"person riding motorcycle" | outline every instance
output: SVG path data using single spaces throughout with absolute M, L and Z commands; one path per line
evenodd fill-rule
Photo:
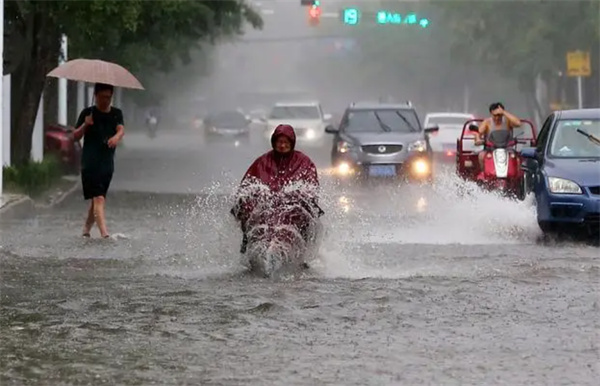
M 158 118 L 157 109 L 155 108 L 151 108 L 147 110 L 146 117 L 146 125 L 152 137 L 155 134 L 158 123 Z
M 239 193 L 256 184 L 268 186 L 270 192 L 280 192 L 287 185 L 294 182 L 303 182 L 308 185 L 308 189 L 303 190 L 302 195 L 318 212 L 319 217 L 323 212 L 318 205 L 318 199 L 319 181 L 316 167 L 312 160 L 305 154 L 295 149 L 296 137 L 293 127 L 286 124 L 280 124 L 274 131 L 271 137 L 272 150 L 257 158 L 249 168 L 242 179 L 238 192 L 238 196 L 244 196 Z M 245 253 L 246 247 L 248 241 L 246 225 L 254 206 L 252 198 L 248 199 L 240 198 L 230 213 L 240 222 L 243 235 L 241 253 Z
M 500 101 L 489 105 L 489 110 L 491 117 L 484 120 L 480 126 L 476 135 L 475 142 L 476 146 L 485 145 L 485 141 L 490 132 L 496 130 L 508 130 L 512 134 L 514 129 L 521 127 L 521 120 L 514 115 L 506 111 L 503 104 Z M 487 150 L 484 146 L 483 150 L 479 152 L 478 157 L 480 169 L 483 171 L 484 165 L 484 157 Z

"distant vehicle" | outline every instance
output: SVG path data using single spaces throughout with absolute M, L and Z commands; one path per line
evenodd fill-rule
M 56 156 L 61 164 L 65 173 L 74 174 L 79 174 L 82 149 L 80 142 L 75 140 L 73 134 L 74 128 L 72 127 L 56 124 L 52 124 L 47 127 L 45 131 L 44 152 L 46 154 L 52 154 Z
M 528 191 L 532 190 L 536 200 L 537 220 L 540 228 L 544 233 L 577 231 L 586 231 L 593 235 L 598 235 L 600 231 L 600 109 L 590 109 L 555 111 L 546 120 L 541 128 L 536 147 L 522 149 L 522 156 L 527 159 L 524 165 Z
M 236 111 L 225 111 L 207 116 L 203 121 L 203 125 L 205 133 L 205 137 L 209 138 L 222 137 L 230 137 L 235 138 L 240 137 L 249 138 L 250 135 L 249 128 L 251 121 L 242 112 Z
M 430 181 L 432 177 L 432 151 L 429 141 L 429 135 L 438 131 L 439 127 L 430 127 L 423 129 L 415 109 L 410 102 L 399 104 L 371 103 L 355 103 L 349 106 L 344 113 L 338 128 L 329 125 L 325 131 L 334 135 L 333 145 L 331 153 L 332 163 L 336 175 L 341 177 L 348 176 L 356 176 L 364 178 L 389 178 L 404 177 L 414 181 Z
M 454 164 L 456 161 L 456 141 L 461 135 L 464 123 L 470 120 L 475 119 L 475 115 L 464 113 L 438 112 L 427 114 L 424 121 L 424 126 L 427 127 L 435 126 L 439 127 L 439 131 L 430 135 L 430 142 L 433 152 L 435 162 L 444 163 L 449 163 Z
M 327 125 L 327 121 L 331 118 L 331 114 L 324 114 L 321 106 L 318 101 L 311 101 L 307 102 L 286 102 L 276 103 L 271 110 L 266 120 L 265 138 L 270 139 L 275 128 L 280 124 L 289 124 L 294 128 L 297 139 L 297 143 L 311 146 L 323 146 L 325 137 L 325 128 Z

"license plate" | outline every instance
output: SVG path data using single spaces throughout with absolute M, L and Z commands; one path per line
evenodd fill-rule
M 369 168 L 369 175 L 375 177 L 392 177 L 396 175 L 396 169 L 395 165 L 370 165 Z

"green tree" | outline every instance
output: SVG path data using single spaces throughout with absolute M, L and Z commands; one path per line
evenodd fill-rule
M 548 83 L 556 80 L 559 72 L 565 73 L 566 68 L 565 56 L 568 51 L 580 49 L 590 51 L 593 60 L 592 70 L 595 75 L 588 81 L 592 103 L 598 104 L 598 88 L 592 86 L 598 83 L 598 62 L 600 39 L 600 2 L 592 0 L 582 1 L 546 1 L 542 0 L 514 1 L 454 1 L 450 2 L 432 1 L 432 5 L 441 11 L 443 24 L 450 39 L 454 60 L 469 58 L 479 64 L 490 66 L 506 77 L 516 79 L 522 92 L 528 95 L 533 109 L 543 116 L 548 112 L 548 106 L 539 105 L 535 97 L 536 80 L 539 76 Z
M 56 66 L 56 60 L 60 51 L 60 36 L 64 33 L 69 36 L 71 57 L 93 57 L 120 63 L 133 71 L 144 69 L 167 71 L 179 60 L 184 62 L 189 61 L 189 53 L 202 41 L 213 42 L 220 38 L 242 33 L 244 24 L 248 21 L 255 28 L 262 27 L 262 20 L 244 0 L 202 1 L 161 0 L 149 2 L 140 0 L 37 1 L 5 1 L 5 25 L 8 36 L 6 53 L 8 64 L 4 73 L 12 73 L 12 131 L 11 158 L 16 166 L 28 162 L 31 149 L 32 132 L 39 102 L 46 82 L 46 74 Z

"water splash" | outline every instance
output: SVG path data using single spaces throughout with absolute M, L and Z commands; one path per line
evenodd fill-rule
M 322 244 L 318 259 L 310 264 L 318 274 L 329 276 L 378 276 L 384 273 L 390 274 L 389 268 L 376 268 L 376 262 L 386 258 L 389 248 L 403 247 L 396 252 L 398 260 L 408 253 L 420 253 L 416 246 L 428 246 L 430 254 L 435 254 L 436 245 L 472 246 L 490 244 L 533 244 L 540 234 L 535 219 L 535 210 L 531 196 L 523 202 L 511 200 L 494 193 L 482 190 L 473 183 L 464 181 L 452 172 L 436 175 L 436 182 L 429 187 L 393 185 L 371 186 L 363 188 L 346 186 L 323 178 L 319 203 L 324 210 Z M 241 233 L 239 225 L 230 213 L 236 195 L 265 194 L 267 190 L 262 184 L 252 184 L 240 191 L 236 183 L 225 184 L 217 182 L 205 189 L 182 221 L 185 225 L 185 240 L 191 253 L 185 257 L 190 267 L 216 267 L 229 272 L 244 269 L 247 260 L 240 255 Z M 394 275 L 410 275 L 416 272 L 437 272 L 438 268 L 409 267 L 403 266 Z M 303 188 L 299 185 L 288 187 L 290 191 Z
M 366 277 L 379 276 L 401 277 L 422 274 L 448 273 L 452 266 L 443 264 L 427 265 L 416 263 L 412 264 L 407 262 L 420 254 L 435 256 L 439 245 L 454 245 L 458 255 L 484 244 L 534 244 L 540 233 L 537 226 L 533 198 L 529 197 L 523 202 L 512 200 L 495 193 L 482 190 L 476 184 L 462 180 L 452 172 L 436 175 L 436 182 L 431 186 L 396 186 L 384 185 L 342 190 L 338 184 L 332 182 L 325 188 L 329 215 L 324 220 L 324 225 L 328 232 L 323 244 L 320 261 L 314 266 L 321 275 L 332 276 Z M 388 264 L 378 268 L 377 264 L 391 257 L 404 262 L 403 267 L 391 268 Z M 440 262 L 448 256 L 439 256 Z

